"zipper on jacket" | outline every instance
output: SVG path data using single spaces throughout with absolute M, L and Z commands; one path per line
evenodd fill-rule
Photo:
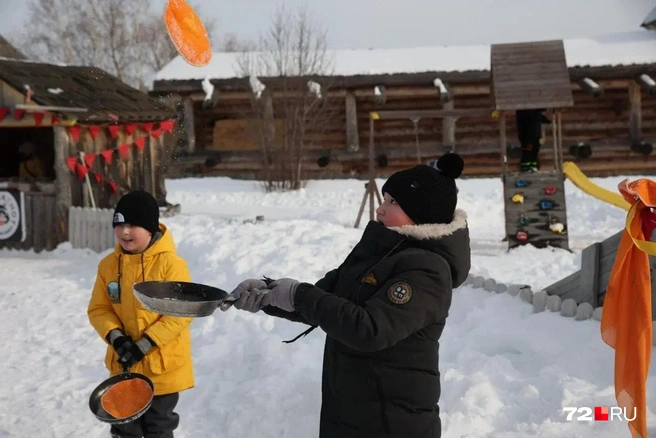
M 378 375 L 374 373 L 374 376 L 377 389 L 380 406 L 383 425 L 385 433 L 390 433 L 390 425 L 388 416 L 386 399 L 384 393 L 381 379 Z

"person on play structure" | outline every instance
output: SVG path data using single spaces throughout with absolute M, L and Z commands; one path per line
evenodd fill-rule
M 100 261 L 95 283 L 88 307 L 88 316 L 91 324 L 107 345 L 105 364 L 112 376 L 119 374 L 125 369 L 145 375 L 153 381 L 155 391 L 152 404 L 148 411 L 138 419 L 126 424 L 111 426 L 112 438 L 173 438 L 173 431 L 179 426 L 179 416 L 174 410 L 179 400 L 179 392 L 194 387 L 194 376 L 191 352 L 190 318 L 163 316 L 144 309 L 133 294 L 132 285 L 137 282 L 158 280 L 191 281 L 186 261 L 177 255 L 171 232 L 159 220 L 159 210 L 156 199 L 149 193 L 144 191 L 133 191 L 122 197 L 117 204 L 114 212 L 113 223 L 117 244 L 113 252 Z
M 528 110 L 516 110 L 516 125 L 518 136 L 521 146 L 520 170 L 523 172 L 537 172 L 539 169 L 539 161 L 538 157 L 542 140 L 542 123 L 547 123 L 551 122 L 543 115 L 543 109 L 532 109 Z
M 378 437 L 397 438 L 440 438 L 441 422 L 438 404 L 441 392 L 438 358 L 439 340 L 444 329 L 452 299 L 452 291 L 464 282 L 470 270 L 470 243 L 466 212 L 457 208 L 457 179 L 465 166 L 459 154 L 450 153 L 440 157 L 436 168 L 420 165 L 393 174 L 382 187 L 385 202 L 376 210 L 377 220 L 368 223 L 359 242 L 339 267 L 332 270 L 314 284 L 289 278 L 278 279 L 270 283 L 260 279 L 246 279 L 232 293 L 239 297 L 234 306 L 254 313 L 262 310 L 267 314 L 312 326 L 304 335 L 319 326 L 327 335 L 324 351 L 320 424 L 320 438 Z

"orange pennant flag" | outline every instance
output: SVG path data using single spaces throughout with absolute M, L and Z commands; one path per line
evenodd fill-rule
M 164 16 L 166 27 L 170 37 L 179 54 L 184 58 L 186 62 L 194 66 L 199 67 L 207 65 L 210 61 L 212 57 L 212 51 L 211 44 L 206 29 L 198 16 L 191 6 L 184 0 L 168 0 Z
M 656 255 L 656 243 L 649 241 L 650 236 L 645 237 L 643 222 L 645 215 L 652 215 L 651 207 L 656 206 L 656 182 L 644 178 L 631 183 L 626 180 L 622 181 L 618 187 L 621 194 L 632 205 L 627 215 L 625 229 L 622 235 L 610 277 L 603 305 L 601 325 L 601 333 L 603 341 L 615 350 L 615 395 L 619 407 L 624 409 L 628 418 L 636 417 L 627 424 L 633 438 L 647 438 L 646 413 L 646 384 L 650 364 L 652 345 L 651 278 L 648 254 Z

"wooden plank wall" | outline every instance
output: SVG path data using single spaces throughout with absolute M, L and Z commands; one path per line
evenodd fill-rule
M 327 93 L 330 107 L 325 131 L 308 133 L 306 169 L 311 176 L 327 175 L 335 177 L 361 175 L 367 171 L 367 147 L 369 140 L 369 112 L 376 110 L 413 110 L 453 108 L 458 109 L 492 108 L 493 104 L 488 84 L 447 84 L 454 92 L 451 102 L 446 104 L 441 101 L 435 87 L 386 87 L 383 100 L 368 89 L 337 90 Z M 455 144 L 455 150 L 464 156 L 466 161 L 464 176 L 500 175 L 499 120 L 491 116 L 487 117 L 459 117 L 454 125 L 443 119 L 419 119 L 416 133 L 412 120 L 379 120 L 375 122 L 376 155 L 387 154 L 389 166 L 376 168 L 378 176 L 383 177 L 417 162 L 417 141 L 422 161 L 438 157 L 449 149 L 449 137 Z M 632 102 L 630 88 L 632 81 L 598 81 L 605 89 L 601 97 L 593 97 L 572 83 L 574 106 L 562 112 L 564 160 L 576 160 L 569 152 L 571 146 L 581 142 L 590 142 L 593 152 L 591 157 L 578 163 L 582 170 L 592 176 L 610 174 L 616 171 L 645 173 L 654 168 L 653 157 L 641 155 L 631 150 Z M 195 172 L 236 176 L 250 173 L 255 175 L 262 170 L 261 154 L 257 154 L 257 144 L 244 126 L 244 119 L 253 118 L 250 92 L 222 90 L 215 106 L 210 108 L 198 101 L 194 103 L 195 135 L 195 155 L 175 162 L 174 175 L 182 168 L 195 168 Z M 641 135 L 648 141 L 656 142 L 656 97 L 638 88 L 641 111 Z M 547 125 L 540 160 L 549 167 L 553 161 L 551 125 Z M 507 147 L 519 147 L 513 111 L 507 115 Z M 347 123 L 347 95 L 354 96 L 357 120 Z M 203 164 L 208 156 L 223 157 L 213 169 L 204 169 Z M 350 148 L 347 133 L 357 129 L 358 149 Z M 322 156 L 331 158 L 327 167 L 317 166 L 317 160 Z M 517 170 L 519 160 L 509 158 L 510 171 Z M 277 101 L 274 96 L 274 113 Z

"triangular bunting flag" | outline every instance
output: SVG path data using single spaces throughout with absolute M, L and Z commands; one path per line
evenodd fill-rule
M 144 130 L 148 133 L 153 129 L 154 123 L 143 123 L 142 126 Z
M 95 140 L 100 132 L 101 132 L 102 128 L 99 126 L 98 126 L 93 125 L 88 127 L 88 130 L 93 139 Z
M 121 127 L 118 125 L 109 125 L 108 128 L 110 132 L 110 134 L 112 138 L 116 138 L 119 132 Z
M 61 122 L 60 121 L 60 120 L 56 115 L 52 114 L 51 117 L 51 124 L 53 125 Z
M 162 129 L 160 128 L 156 128 L 158 129 L 154 129 L 149 133 L 155 138 L 159 138 L 162 133 Z
M 0 107 L 0 122 L 2 122 L 7 115 L 8 115 L 10 111 L 9 109 L 4 107 Z
M 118 185 L 113 181 L 109 181 L 108 184 L 111 188 L 114 194 L 118 192 Z
M 94 154 L 85 154 L 84 156 L 84 160 L 88 168 L 91 168 L 93 165 L 96 155 Z
M 87 174 L 89 170 L 89 169 L 82 165 L 78 163 L 75 164 L 76 172 L 80 180 L 82 180 Z
M 125 127 L 127 134 L 132 135 L 136 131 L 138 127 L 137 124 L 127 124 Z
M 168 120 L 160 123 L 160 127 L 162 131 L 170 133 L 172 132 L 174 125 L 174 120 Z
M 103 150 L 103 151 L 99 153 L 102 155 L 105 160 L 105 161 L 107 164 L 111 164 L 111 162 L 113 151 L 112 149 Z
M 70 126 L 69 128 L 69 132 L 74 142 L 78 142 L 80 137 L 81 128 L 79 126 L 75 125 L 76 126 Z
M 103 178 L 101 174 L 99 173 L 93 173 L 93 175 L 97 183 L 99 183 L 101 182 Z
M 17 121 L 22 120 L 23 117 L 25 113 L 25 110 L 21 109 L 15 109 L 13 115 L 14 119 Z
M 140 150 L 143 150 L 145 146 L 145 137 L 141 137 L 137 139 L 136 139 L 134 143 Z
M 66 158 L 66 163 L 67 167 L 72 171 L 70 172 L 75 172 L 75 167 L 78 159 L 76 158 L 78 157 L 72 156 L 74 157 L 70 157 Z
M 126 144 L 122 145 L 117 148 L 121 154 L 123 158 L 127 158 L 128 157 L 128 153 L 130 148 L 130 144 Z
M 34 112 L 33 115 L 35 126 L 41 126 L 42 122 L 44 118 L 45 114 L 44 112 Z

